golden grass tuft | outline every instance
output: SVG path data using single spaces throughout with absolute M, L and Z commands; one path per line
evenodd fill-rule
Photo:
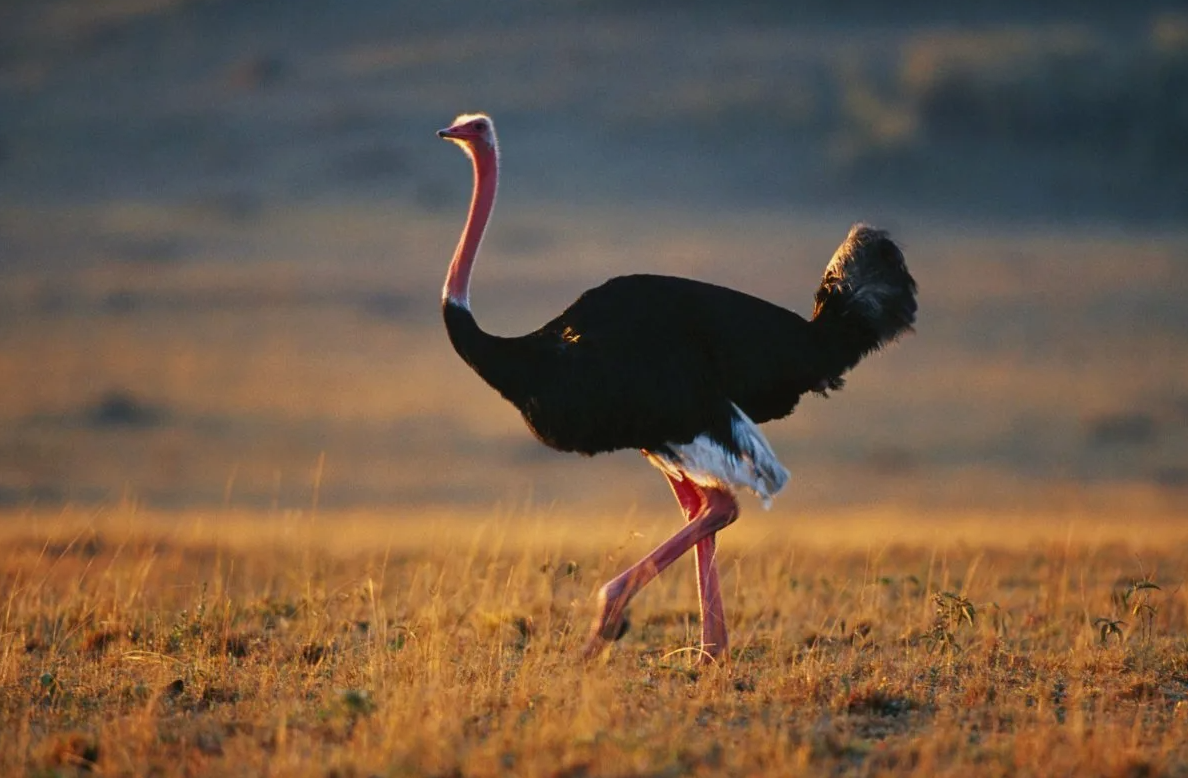
M 568 523 L 536 517 L 506 518 L 470 525 L 456 516 L 419 523 L 373 517 L 159 517 L 117 511 L 100 517 L 13 517 L 0 532 L 0 577 L 5 595 L 0 640 L 0 774 L 410 776 L 775 775 L 1164 775 L 1188 771 L 1188 600 L 1181 586 L 1188 553 L 1173 525 L 1128 537 L 1129 525 L 1110 533 L 1038 533 L 989 542 L 933 529 L 930 541 L 891 518 L 864 536 L 823 524 L 812 544 L 790 540 L 784 528 L 748 516 L 721 536 L 721 561 L 733 641 L 729 662 L 708 668 L 697 664 L 696 586 L 690 562 L 663 575 L 632 604 L 632 626 L 606 657 L 585 665 L 578 658 L 598 585 L 649 548 L 674 522 L 661 519 Z

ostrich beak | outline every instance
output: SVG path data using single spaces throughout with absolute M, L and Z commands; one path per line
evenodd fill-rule
M 454 127 L 447 127 L 437 131 L 437 136 L 442 139 L 457 139 L 463 137 L 455 129 Z

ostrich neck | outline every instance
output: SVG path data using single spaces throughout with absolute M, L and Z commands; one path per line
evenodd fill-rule
M 482 144 L 468 149 L 474 167 L 474 186 L 468 218 L 447 273 L 443 294 L 443 300 L 470 310 L 469 287 L 472 270 L 495 200 L 498 178 L 498 160 L 494 150 Z

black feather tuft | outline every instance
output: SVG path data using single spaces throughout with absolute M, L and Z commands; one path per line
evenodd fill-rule
M 889 343 L 912 328 L 917 313 L 916 283 L 907 269 L 903 254 L 886 232 L 863 224 L 855 224 L 835 253 L 826 270 L 815 296 L 813 323 L 818 332 L 831 346 L 826 350 L 837 361 L 830 372 L 838 376 L 856 364 L 864 355 Z

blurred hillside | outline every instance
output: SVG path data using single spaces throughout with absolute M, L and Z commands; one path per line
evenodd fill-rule
M 964 7 L 929 2 L 772 4 L 573 2 L 356 3 L 147 0 L 18 0 L 0 5 L 0 503 L 102 501 L 133 493 L 161 505 L 307 506 L 315 490 L 324 504 L 490 504 L 493 500 L 594 501 L 603 507 L 668 500 L 661 482 L 629 452 L 586 462 L 543 451 L 509 410 L 449 350 L 436 309 L 441 276 L 463 217 L 470 181 L 464 161 L 432 133 L 461 110 L 489 110 L 497 119 L 507 174 L 473 293 L 481 322 L 496 332 L 526 332 L 608 275 L 639 271 L 696 275 L 806 310 L 821 267 L 852 220 L 865 219 L 894 230 L 922 287 L 919 335 L 861 366 L 836 400 L 808 403 L 769 433 L 794 473 L 786 510 L 878 502 L 974 509 L 1118 503 L 1179 508 L 1188 500 L 1188 77 L 1188 15 L 1175 3 L 1001 3 Z
M 213 201 L 236 212 L 288 199 L 332 196 L 411 197 L 430 204 L 443 198 L 440 170 L 422 165 L 427 130 L 463 108 L 484 108 L 498 115 L 514 167 L 538 195 L 662 199 L 752 197 L 769 202 L 870 207 L 886 201 L 937 208 L 955 217 L 1174 223 L 1188 212 L 1188 16 L 1170 3 L 1128 5 L 1125 14 L 1109 3 L 1001 4 L 975 10 L 915 1 L 891 16 L 873 3 L 801 4 L 746 3 L 728 13 L 718 4 L 660 4 L 645 12 L 628 3 L 354 3 L 348 11 L 331 3 L 150 0 L 59 0 L 7 3 L 0 28 L 0 196 L 10 202 L 127 198 Z

